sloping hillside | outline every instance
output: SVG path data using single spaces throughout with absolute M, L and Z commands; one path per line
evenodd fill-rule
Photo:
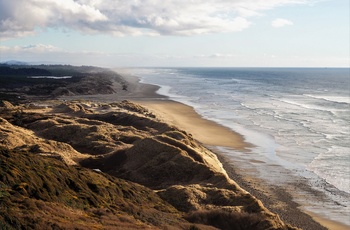
M 144 108 L 127 101 L 109 104 L 101 104 L 90 102 L 68 102 L 61 104 L 51 101 L 49 108 L 40 106 L 32 107 L 28 105 L 12 106 L 6 101 L 0 109 L 1 114 L 0 127 L 1 166 L 0 181 L 1 222 L 2 226 L 19 228 L 25 226 L 38 229 L 46 228 L 117 229 L 153 228 L 208 229 L 215 227 L 222 229 L 294 229 L 283 223 L 277 215 L 272 213 L 263 206 L 261 202 L 245 191 L 229 178 L 215 154 L 202 146 L 187 133 L 159 120 Z

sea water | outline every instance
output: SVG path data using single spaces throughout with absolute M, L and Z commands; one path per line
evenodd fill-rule
M 294 199 L 304 204 L 305 208 L 331 219 L 342 222 L 350 226 L 350 76 L 348 68 L 148 68 L 146 69 L 135 69 L 133 73 L 141 78 L 142 82 L 160 86 L 158 93 L 168 96 L 172 99 L 192 106 L 201 115 L 207 119 L 212 120 L 241 134 L 253 147 L 249 149 L 249 153 L 218 146 L 219 149 L 234 161 L 239 162 L 240 168 L 254 168 L 255 174 L 269 183 L 291 189 L 297 195 Z M 301 182 L 305 186 L 299 186 Z

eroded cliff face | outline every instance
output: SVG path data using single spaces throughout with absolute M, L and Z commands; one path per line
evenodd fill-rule
M 183 223 L 190 222 L 202 224 L 223 229 L 294 229 L 282 222 L 278 216 L 265 208 L 261 202 L 239 187 L 234 181 L 229 178 L 215 154 L 201 145 L 189 134 L 157 119 L 155 115 L 150 113 L 145 108 L 126 101 L 118 103 L 103 104 L 84 102 L 57 104 L 51 108 L 43 111 L 21 107 L 3 108 L 0 123 L 0 145 L 5 148 L 31 152 L 42 157 L 55 157 L 69 165 L 80 165 L 86 168 L 97 169 L 109 175 L 131 181 L 151 189 L 155 196 L 159 197 L 168 204 L 175 208 Z M 198 224 L 198 228 L 206 228 Z

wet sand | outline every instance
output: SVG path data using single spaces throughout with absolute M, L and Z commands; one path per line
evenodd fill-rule
M 144 106 L 151 111 L 157 114 L 162 119 L 169 123 L 170 123 L 180 128 L 193 135 L 192 136 L 196 139 L 205 145 L 210 145 L 214 146 L 219 145 L 221 146 L 234 148 L 243 151 L 250 145 L 245 142 L 243 137 L 237 133 L 236 133 L 225 127 L 221 126 L 214 122 L 204 119 L 197 113 L 196 113 L 192 107 L 185 105 L 181 103 L 169 100 L 158 100 L 152 101 L 145 100 L 141 101 L 134 101 Z

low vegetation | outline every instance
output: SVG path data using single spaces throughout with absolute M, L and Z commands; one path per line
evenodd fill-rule
M 0 106 L 0 229 L 225 229 L 274 229 L 289 230 L 294 228 L 286 224 L 275 214 L 266 209 L 261 202 L 241 188 L 227 175 L 216 155 L 196 141 L 192 136 L 181 130 L 160 120 L 145 108 L 128 101 L 110 103 L 106 102 L 42 100 L 66 93 L 77 94 L 114 93 L 116 81 L 122 91 L 124 82 L 115 75 L 112 81 L 112 73 L 102 69 L 90 67 L 48 66 L 24 67 L 17 66 L 6 74 L 0 75 L 0 79 L 10 84 L 17 77 L 16 70 L 22 78 L 23 71 L 47 71 L 56 76 L 66 74 L 77 76 L 77 82 L 61 79 L 59 84 L 50 85 L 50 80 L 35 84 L 22 82 L 15 88 L 5 84 L 0 87 L 6 98 L 16 98 L 11 101 L 1 101 Z M 33 103 L 23 103 L 30 98 Z M 36 94 L 31 94 L 32 90 L 37 90 Z M 12 70 L 14 75 L 8 75 Z
M 59 96 L 72 95 L 110 94 L 114 93 L 118 90 L 127 90 L 127 85 L 121 76 L 110 70 L 95 67 L 83 66 L 79 67 L 63 65 L 46 65 L 30 66 L 10 65 L 0 64 L 0 100 L 8 100 L 14 103 L 20 103 L 41 99 L 51 99 Z
M 181 213 L 165 202 L 151 190 L 139 185 L 98 172 L 80 167 L 68 166 L 61 161 L 56 159 L 42 157 L 35 153 L 12 150 L 0 146 L 0 229 L 90 229 L 100 228 L 109 229 L 122 228 L 129 229 L 153 227 L 164 228 L 168 226 L 181 226 L 185 229 L 190 225 L 181 217 Z

